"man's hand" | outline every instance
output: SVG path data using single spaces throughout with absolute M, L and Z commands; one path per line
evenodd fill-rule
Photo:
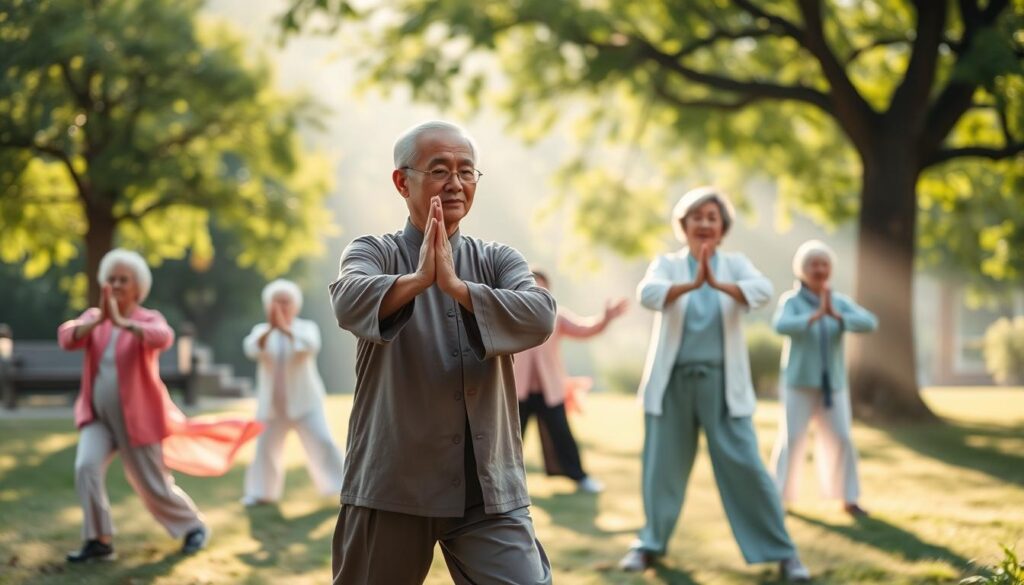
M 438 233 L 444 233 L 442 213 L 440 223 L 437 218 L 441 209 L 440 199 L 436 197 L 431 200 L 431 208 L 424 232 L 423 241 L 421 245 L 418 266 L 414 275 L 422 290 L 429 288 L 437 279 L 437 250 L 436 241 Z
M 435 231 L 433 252 L 435 261 L 436 271 L 435 278 L 440 289 L 447 294 L 452 295 L 457 287 L 462 284 L 456 272 L 454 264 L 453 253 L 449 240 L 443 214 L 443 207 L 439 196 L 435 196 L 432 200 L 432 222 L 439 226 Z
M 432 200 L 432 221 L 436 223 L 437 227 L 434 238 L 434 254 L 436 270 L 435 278 L 438 286 L 444 293 L 453 298 L 468 311 L 473 312 L 472 301 L 468 286 L 459 278 L 455 268 L 453 253 L 449 239 L 443 215 L 443 207 L 439 196 L 435 196 Z

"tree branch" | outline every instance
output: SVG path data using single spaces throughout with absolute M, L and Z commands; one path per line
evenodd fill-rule
M 943 163 L 956 158 L 975 157 L 985 158 L 995 161 L 1002 160 L 1024 152 L 1024 142 L 1016 142 L 1008 145 L 1002 148 L 984 147 L 980 146 L 943 149 L 937 151 L 925 162 L 924 168 Z
M 678 59 L 689 55 L 703 48 L 711 46 L 722 40 L 737 40 L 747 38 L 756 38 L 785 36 L 776 31 L 760 28 L 748 28 L 735 31 L 718 30 L 704 38 L 696 39 L 673 54 L 674 57 Z
M 731 102 L 722 101 L 707 99 L 698 99 L 690 100 L 684 99 L 672 93 L 665 87 L 663 83 L 655 83 L 654 88 L 656 94 L 666 101 L 678 108 L 704 108 L 730 112 L 740 110 L 756 102 L 767 98 L 763 96 L 748 95 Z
M 172 148 L 176 146 L 185 146 L 194 140 L 210 133 L 210 132 L 219 130 L 225 132 L 234 127 L 238 121 L 229 118 L 209 120 L 205 124 L 201 124 L 187 130 L 178 135 L 159 144 L 155 147 L 154 152 L 157 156 L 163 156 Z
M 806 27 L 805 38 L 801 41 L 818 61 L 831 90 L 830 97 L 835 107 L 833 115 L 858 150 L 864 152 L 870 151 L 871 130 L 877 115 L 849 79 L 845 69 L 829 46 L 824 31 L 821 10 L 820 0 L 800 0 L 799 5 Z
M 84 181 L 74 168 L 74 166 L 68 154 L 62 150 L 52 145 L 39 144 L 27 139 L 16 140 L 12 139 L 5 141 L 0 141 L 0 148 L 4 148 L 30 150 L 40 154 L 48 155 L 57 159 L 63 163 L 71 178 L 79 192 L 80 197 L 88 201 L 88 190 Z
M 745 97 L 753 97 L 759 99 L 773 99 L 798 101 L 816 106 L 832 115 L 831 105 L 828 95 L 806 86 L 797 85 L 789 86 L 757 81 L 746 81 L 696 70 L 682 64 L 672 56 L 661 51 L 646 40 L 634 36 L 629 39 L 640 51 L 642 56 L 689 80 L 714 88 L 735 93 Z M 607 50 L 620 50 L 623 48 L 605 44 L 596 44 Z M 594 40 L 589 43 L 595 44 Z
M 927 117 L 927 110 L 921 106 L 927 103 L 933 87 L 938 61 L 938 49 L 943 40 L 943 32 L 947 19 L 947 2 L 933 2 L 929 0 L 919 0 L 915 2 L 917 9 L 917 18 L 916 33 L 912 46 L 910 59 L 903 79 L 899 84 L 893 94 L 888 111 L 883 115 L 887 120 L 900 123 L 904 127 L 908 124 L 915 135 L 920 131 Z
M 803 43 L 805 32 L 792 22 L 780 16 L 772 14 L 759 7 L 750 0 L 734 0 L 735 4 L 757 19 L 763 19 L 782 30 L 787 35 Z
M 945 86 L 929 108 L 920 145 L 921 151 L 925 153 L 937 151 L 946 138 L 966 111 L 972 107 L 977 85 L 953 81 Z M 991 0 L 984 10 L 979 10 L 977 5 L 969 0 L 960 0 L 959 4 L 964 27 L 961 43 L 962 49 L 957 54 L 962 55 L 967 52 L 977 32 L 992 24 L 1006 7 L 1009 0 Z M 925 160 L 930 161 L 932 157 L 926 156 Z
M 848 66 L 854 62 L 862 55 L 874 49 L 893 45 L 904 44 L 912 42 L 905 36 L 892 36 L 894 37 L 880 38 L 875 40 L 863 46 L 855 48 L 846 56 L 845 63 Z

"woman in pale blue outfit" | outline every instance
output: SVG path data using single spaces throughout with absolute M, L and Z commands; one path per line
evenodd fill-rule
M 704 428 L 715 477 L 730 525 L 746 562 L 753 563 L 778 561 L 784 577 L 795 582 L 810 579 L 784 526 L 781 503 L 775 487 L 761 460 L 751 417 L 756 407 L 748 355 L 741 325 L 741 315 L 770 301 L 772 285 L 743 254 L 716 251 L 735 217 L 730 202 L 714 188 L 704 187 L 686 193 L 672 211 L 672 226 L 677 237 L 687 247 L 655 258 L 637 289 L 640 304 L 656 312 L 651 343 L 639 391 L 645 412 L 645 435 L 642 459 L 642 491 L 646 522 L 631 550 L 619 564 L 623 570 L 642 571 L 665 552 L 679 515 L 697 449 L 699 430 Z
M 793 271 L 798 280 L 794 288 L 780 298 L 774 321 L 775 330 L 786 337 L 781 365 L 782 392 L 784 411 L 772 458 L 777 486 L 785 502 L 794 502 L 805 456 L 806 437 L 809 424 L 813 419 L 817 424 L 815 457 L 821 489 L 826 497 L 843 500 L 845 511 L 854 517 L 868 514 L 858 503 L 860 494 L 856 452 L 851 439 L 851 411 L 843 353 L 843 337 L 846 332 L 870 332 L 877 328 L 877 317 L 848 297 L 830 290 L 829 281 L 835 261 L 835 253 L 823 242 L 811 240 L 799 246 L 793 261 Z

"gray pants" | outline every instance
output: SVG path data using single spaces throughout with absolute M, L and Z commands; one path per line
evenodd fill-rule
M 524 507 L 504 514 L 485 515 L 482 507 L 471 508 L 463 518 L 430 518 L 346 505 L 340 511 L 332 545 L 333 585 L 414 585 L 424 582 L 432 562 L 434 545 L 439 542 L 453 582 L 457 585 L 550 585 L 552 578 L 548 559 L 535 535 L 528 509 Z
M 781 502 L 777 491 L 761 460 L 751 417 L 730 417 L 725 402 L 724 373 L 721 367 L 694 364 L 675 366 L 665 393 L 662 416 L 646 415 L 643 454 L 642 488 L 646 522 L 634 546 L 654 554 L 664 554 L 680 513 L 698 445 L 699 430 L 703 426 L 715 477 L 728 520 L 745 560 L 749 563 L 783 560 L 795 556 L 796 551 L 784 526 Z
M 105 481 L 106 471 L 116 451 L 119 451 L 127 480 L 156 520 L 175 538 L 180 538 L 192 530 L 203 526 L 204 522 L 192 500 L 175 482 L 163 463 L 162 448 L 160 443 L 131 448 L 124 422 L 116 387 L 111 391 L 99 388 L 93 404 L 98 418 L 81 429 L 75 464 L 75 484 L 84 515 L 82 535 L 85 540 L 114 535 L 114 531 Z

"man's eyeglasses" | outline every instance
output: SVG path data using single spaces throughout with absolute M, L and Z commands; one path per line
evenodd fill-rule
M 457 176 L 462 184 L 474 184 L 478 182 L 483 173 L 476 169 L 461 169 L 453 173 L 447 169 L 443 168 L 436 168 L 429 171 L 425 171 L 406 166 L 401 168 L 404 170 L 410 170 L 425 174 L 432 180 L 438 182 L 447 183 L 453 174 Z

